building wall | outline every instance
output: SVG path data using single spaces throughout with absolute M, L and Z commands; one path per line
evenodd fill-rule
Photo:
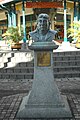
M 62 13 L 64 17 L 63 11 L 64 12 L 63 8 L 58 8 L 56 12 L 55 11 L 55 15 L 53 10 L 53 12 L 49 12 L 51 13 L 49 14 L 51 18 L 51 27 L 52 29 L 56 29 L 56 27 L 62 27 L 59 29 L 63 29 L 62 28 L 64 29 L 64 18 L 62 21 L 60 21 L 54 17 L 56 17 L 56 14 L 61 14 L 62 16 Z M 22 3 L 20 2 L 21 3 L 17 3 L 16 6 L 17 20 L 17 24 L 19 27 L 22 23 L 21 22 L 21 16 L 23 16 L 22 7 Z M 67 15 L 70 15 L 71 17 L 71 22 L 70 20 L 69 25 L 72 21 L 73 23 L 73 13 L 74 15 L 73 10 L 73 3 L 71 2 L 67 2 Z M 31 29 L 32 30 L 36 28 L 35 27 L 36 20 L 32 21 L 34 20 L 28 20 L 30 21 L 26 21 L 26 28 L 28 33 Z M 25 13 L 26 17 L 30 15 L 33 15 L 34 13 L 32 8 L 26 8 L 26 2 L 25 5 Z M 1 12 L 3 13 L 0 13 L 0 16 L 3 16 L 1 17 L 0 18 L 0 21 L 5 20 L 7 20 L 7 18 L 5 14 L 5 12 Z M 4 33 L 7 28 L 7 25 L 4 26 L 4 27 L 0 25 L 0 29 L 4 29 L 3 30 Z M 31 26 L 32 24 L 32 28 Z

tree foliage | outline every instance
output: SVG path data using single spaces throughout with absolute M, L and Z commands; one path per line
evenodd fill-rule
M 69 29 L 68 30 L 68 35 L 69 33 L 68 37 L 70 37 L 74 40 L 75 38 L 79 43 L 80 41 L 80 21 L 76 21 L 71 24 Z
M 3 34 L 3 37 L 6 37 L 6 40 L 11 41 L 15 43 L 16 43 L 22 40 L 23 38 L 23 28 L 21 27 L 19 31 L 19 27 L 15 26 L 17 27 L 12 27 L 14 26 L 10 27 L 9 27 L 6 32 L 6 33 Z

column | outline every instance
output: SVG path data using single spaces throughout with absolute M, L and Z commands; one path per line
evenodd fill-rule
M 12 25 L 12 13 L 10 12 L 8 12 L 8 27 L 11 27 Z
M 30 17 L 31 27 L 31 32 L 32 30 L 32 13 Z
M 80 1 L 78 0 L 78 20 L 80 20 Z
M 67 23 L 66 18 L 66 0 L 64 0 L 64 42 L 67 42 L 67 29 L 66 31 L 67 28 L 66 21 Z
M 25 16 L 25 11 L 24 0 L 23 0 L 22 5 L 23 18 L 23 31 L 24 35 L 23 40 L 24 44 L 26 41 L 26 29 Z
M 16 24 L 16 14 L 15 7 L 15 3 L 14 6 L 14 10 L 12 12 L 12 24 L 15 28 Z
M 74 0 L 74 21 L 77 21 L 77 11 L 76 0 Z
M 75 23 L 78 19 L 77 12 L 76 0 L 74 0 L 74 21 Z M 74 43 L 76 43 L 76 39 L 74 37 Z M 74 29 L 77 29 L 75 27 L 74 25 Z M 75 35 L 75 32 L 74 33 Z

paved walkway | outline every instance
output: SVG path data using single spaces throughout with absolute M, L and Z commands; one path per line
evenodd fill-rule
M 0 120 L 20 120 L 18 119 L 16 119 L 16 114 L 18 110 L 23 97 L 27 95 L 29 92 L 32 86 L 33 80 L 7 80 L 3 79 L 5 80 L 0 80 Z M 62 79 L 55 79 L 56 82 L 58 86 L 61 93 L 62 94 L 67 96 L 70 106 L 71 112 L 72 110 L 73 118 L 71 119 L 59 119 L 62 120 L 80 120 L 80 78 L 66 78 Z M 23 120 L 23 119 L 19 119 L 21 120 Z

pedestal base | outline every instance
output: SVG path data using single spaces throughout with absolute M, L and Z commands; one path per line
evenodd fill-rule
M 40 105 L 42 106 L 38 105 L 29 105 L 27 104 L 29 96 L 25 96 L 27 97 L 24 97 L 19 110 L 16 117 L 19 118 L 38 118 L 36 119 L 41 118 L 39 119 L 44 118 L 66 118 L 64 119 L 69 118 L 73 117 L 72 116 L 69 106 L 67 101 L 66 96 L 62 96 L 64 102 L 64 106 L 60 106 L 62 107 L 58 106 L 53 105 L 55 106 L 46 105 L 48 106 Z
M 34 56 L 34 79 L 32 87 L 32 90 L 28 96 L 24 97 L 21 105 L 17 115 L 17 118 L 41 118 L 39 119 L 46 118 L 70 118 L 72 117 L 70 109 L 65 96 L 61 96 L 58 88 L 54 80 L 53 65 L 53 55 L 52 48 L 55 47 L 51 45 L 53 43 L 46 43 L 45 41 L 45 44 L 41 43 L 35 43 L 30 47 L 33 49 L 35 49 Z M 37 49 L 39 51 L 36 51 L 36 47 Z M 42 48 L 44 49 L 43 51 L 41 50 Z

